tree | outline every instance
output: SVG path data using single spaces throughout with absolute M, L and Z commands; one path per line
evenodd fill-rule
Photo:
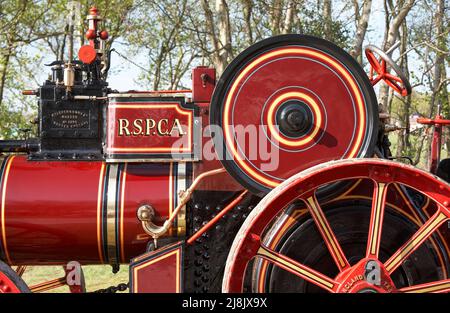
M 388 51 L 396 42 L 398 38 L 399 30 L 401 26 L 407 15 L 414 5 L 416 0 L 399 0 L 394 4 L 393 0 L 385 0 L 385 29 L 384 40 L 382 46 L 383 51 Z M 389 90 L 387 84 L 381 84 L 379 92 L 378 100 L 384 110 L 387 111 L 389 98 Z M 392 52 L 389 54 L 392 55 Z
M 354 11 L 355 21 L 355 25 L 356 31 L 352 49 L 350 50 L 350 54 L 362 65 L 362 48 L 365 37 L 367 30 L 370 16 L 372 5 L 372 0 L 364 0 L 362 4 L 362 10 L 360 4 L 358 0 L 353 0 Z

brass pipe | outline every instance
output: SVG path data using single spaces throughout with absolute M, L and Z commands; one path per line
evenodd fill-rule
M 202 173 L 195 179 L 189 188 L 184 191 L 180 191 L 180 202 L 172 213 L 162 226 L 155 225 L 153 222 L 155 214 L 152 207 L 148 205 L 144 205 L 138 208 L 137 214 L 140 221 L 145 232 L 152 237 L 155 241 L 155 248 L 156 246 L 156 240 L 168 231 L 173 221 L 176 217 L 181 209 L 190 199 L 194 191 L 201 181 L 208 177 L 222 173 L 226 172 L 225 168 L 221 168 Z

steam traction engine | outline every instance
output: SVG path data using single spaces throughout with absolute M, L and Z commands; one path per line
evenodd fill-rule
M 26 265 L 63 265 L 69 274 L 71 261 L 87 264 L 110 264 L 115 272 L 123 264 L 129 264 L 131 292 L 394 292 L 444 292 L 450 290 L 449 269 L 449 236 L 446 222 L 450 216 L 450 185 L 436 176 L 449 177 L 444 166 L 439 166 L 440 129 L 449 122 L 440 118 L 420 121 L 434 126 L 431 173 L 391 160 L 386 133 L 386 114 L 379 111 L 373 85 L 382 80 L 404 96 L 412 91 L 397 65 L 382 51 L 370 46 L 365 51 L 372 68 L 369 77 L 347 53 L 330 42 L 309 36 L 285 35 L 266 39 L 245 50 L 231 63 L 216 83 L 214 69 L 199 67 L 192 71 L 192 90 L 146 92 L 110 90 L 106 81 L 111 56 L 104 49 L 107 32 L 98 30 L 100 18 L 94 7 L 89 14 L 88 44 L 79 50 L 78 59 L 52 63 L 52 77 L 36 90 L 24 92 L 39 98 L 38 139 L 0 141 L 2 153 L 0 192 L 0 292 L 42 291 L 68 282 L 72 291 L 83 291 L 83 283 L 63 278 L 28 287 L 21 277 Z

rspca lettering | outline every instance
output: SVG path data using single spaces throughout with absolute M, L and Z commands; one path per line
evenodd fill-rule
M 170 120 L 165 118 L 163 119 L 157 120 L 149 118 L 145 119 L 135 119 L 131 121 L 125 118 L 121 118 L 117 120 L 118 126 L 118 136 L 156 136 L 154 135 L 163 136 L 176 136 L 180 137 L 186 134 L 183 130 L 179 119 L 177 118 Z

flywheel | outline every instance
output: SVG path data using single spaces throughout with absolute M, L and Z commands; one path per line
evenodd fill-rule
M 331 160 L 372 156 L 377 136 L 378 118 L 377 100 L 368 77 L 356 61 L 342 49 L 330 42 L 310 36 L 289 34 L 269 38 L 253 45 L 238 55 L 226 69 L 218 82 L 212 98 L 210 119 L 211 125 L 218 125 L 217 129 L 213 133 L 215 148 L 225 168 L 245 187 L 256 193 L 266 193 L 294 174 L 309 167 Z

